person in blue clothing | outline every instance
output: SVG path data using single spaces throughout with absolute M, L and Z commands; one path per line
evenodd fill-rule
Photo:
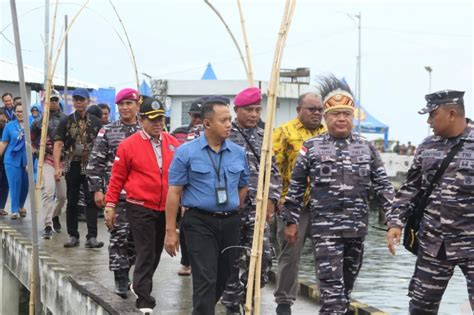
M 4 166 L 3 160 L 3 156 L 4 155 L 0 156 L 0 216 L 4 216 L 9 214 L 5 210 L 5 206 L 7 201 L 9 189 Z M 4 129 L 8 120 L 5 112 L 3 108 L 0 108 L 0 141 Z
M 239 244 L 240 224 L 239 209 L 243 207 L 247 195 L 249 179 L 249 170 L 245 152 L 242 147 L 228 140 L 231 130 L 232 116 L 229 109 L 229 99 L 219 96 L 213 96 L 208 99 L 201 109 L 201 116 L 205 130 L 204 135 L 179 147 L 176 152 L 169 170 L 169 188 L 166 204 L 166 229 L 165 248 L 169 255 L 174 256 L 179 248 L 179 237 L 176 231 L 176 215 L 180 205 L 188 208 L 183 220 L 183 225 L 186 235 L 186 244 L 191 264 L 193 285 L 193 315 L 215 315 L 215 304 L 219 301 L 231 273 L 233 265 L 239 252 L 236 248 Z
M 2 95 L 2 101 L 4 105 L 4 110 L 8 121 L 14 120 L 15 118 L 13 107 L 14 107 L 13 98 L 12 94 L 9 92 L 7 92 Z
M 17 219 L 21 216 L 26 216 L 26 211 L 23 207 L 28 193 L 28 176 L 26 171 L 27 161 L 26 154 L 25 137 L 23 112 L 23 108 L 20 104 L 13 108 L 16 119 L 9 122 L 5 127 L 2 134 L 2 140 L 0 143 L 0 155 L 4 155 L 4 165 L 10 190 L 11 204 L 11 219 Z

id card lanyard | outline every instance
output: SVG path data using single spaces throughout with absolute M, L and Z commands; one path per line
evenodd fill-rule
M 222 158 L 223 152 L 221 152 L 217 155 L 219 155 L 218 165 L 216 165 L 214 160 L 211 155 L 209 149 L 206 149 L 207 153 L 212 165 L 217 177 L 218 183 L 218 187 L 215 187 L 216 201 L 218 206 L 219 205 L 223 205 L 227 203 L 228 202 L 227 189 L 227 179 L 224 174 L 224 187 L 221 187 L 220 171 L 221 167 Z

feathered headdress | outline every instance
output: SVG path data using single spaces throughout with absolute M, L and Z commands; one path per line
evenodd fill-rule
M 318 78 L 319 88 L 320 93 L 323 100 L 323 105 L 325 109 L 325 112 L 338 109 L 345 109 L 354 110 L 355 106 L 353 96 L 349 86 L 345 81 L 341 81 L 332 74 L 327 76 L 322 76 Z

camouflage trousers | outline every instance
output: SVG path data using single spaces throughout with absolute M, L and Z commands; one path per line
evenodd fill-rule
M 221 303 L 227 307 L 242 305 L 245 303 L 245 294 L 248 277 L 248 270 L 250 262 L 250 253 L 252 245 L 255 222 L 255 205 L 241 210 L 241 221 L 240 246 L 245 247 L 240 250 L 241 254 L 234 264 L 233 270 L 222 296 Z M 270 240 L 270 231 L 267 222 L 264 230 L 263 251 L 261 273 L 261 288 L 268 282 L 268 273 L 271 267 L 272 259 L 272 250 Z
M 131 232 L 130 225 L 126 212 L 126 202 L 120 201 L 115 209 L 116 213 L 116 218 L 114 226 L 110 231 L 110 243 L 108 248 L 109 252 L 109 270 L 114 271 L 122 269 L 129 269 L 135 262 L 136 254 L 134 240 Z
M 320 283 L 321 305 L 320 314 L 329 315 L 345 314 L 348 309 L 351 293 L 356 279 L 362 264 L 364 245 L 364 238 L 360 237 L 356 238 L 324 237 L 313 238 L 316 269 L 317 277 Z
M 415 268 L 414 274 L 409 285 L 409 296 L 411 299 L 409 305 L 410 314 L 415 315 L 425 315 L 438 314 L 438 309 L 444 292 L 453 273 L 456 266 L 461 269 L 466 279 L 470 305 L 474 311 L 474 259 L 464 259 L 451 261 L 439 256 L 435 258 L 428 255 L 419 250 Z M 444 245 L 442 247 L 443 252 L 444 254 Z

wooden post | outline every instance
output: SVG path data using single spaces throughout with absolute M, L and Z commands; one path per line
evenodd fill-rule
M 270 179 L 271 173 L 272 151 L 272 131 L 279 85 L 279 76 L 281 60 L 286 39 L 296 4 L 296 0 L 286 0 L 285 8 L 280 28 L 274 55 L 274 59 L 269 87 L 265 129 L 260 162 L 260 169 L 265 171 L 259 173 L 257 195 L 257 203 L 255 223 L 248 280 L 247 285 L 245 312 L 252 315 L 252 305 L 255 304 L 255 310 L 253 314 L 260 315 L 260 279 L 263 236 L 264 232 Z M 253 299 L 253 291 L 255 287 L 255 299 Z
M 238 7 L 239 11 L 240 19 L 244 41 L 246 54 L 247 66 L 247 76 L 249 84 L 249 86 L 253 86 L 254 84 L 253 73 L 253 69 L 251 61 L 250 49 L 249 47 L 247 35 L 243 13 L 241 5 L 240 0 L 237 0 Z

